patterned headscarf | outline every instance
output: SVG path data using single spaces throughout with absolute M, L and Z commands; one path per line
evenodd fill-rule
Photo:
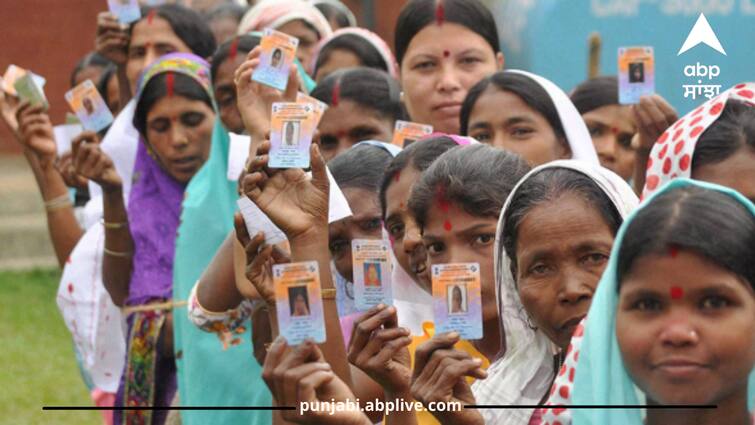
M 210 64 L 200 57 L 190 53 L 172 53 L 160 57 L 146 68 L 140 75 L 137 86 L 136 98 L 138 103 L 148 82 L 157 75 L 172 72 L 179 73 L 193 78 L 207 93 L 212 100 L 213 96 L 210 74 Z
M 310 3 L 300 0 L 262 0 L 249 10 L 244 16 L 239 26 L 238 31 L 239 35 L 252 31 L 260 31 L 266 28 L 276 29 L 287 23 L 296 20 L 303 20 L 312 26 L 318 34 L 320 40 L 324 39 L 330 36 L 333 32 L 328 21 L 316 7 Z
M 696 145 L 702 134 L 715 122 L 720 118 L 728 101 L 734 99 L 745 102 L 755 108 L 755 83 L 750 82 L 739 84 L 713 98 L 681 118 L 661 135 L 653 146 L 648 162 L 648 168 L 645 185 L 642 196 L 644 198 L 652 194 L 660 187 L 670 180 L 680 177 L 690 178 L 691 174 L 691 164 Z

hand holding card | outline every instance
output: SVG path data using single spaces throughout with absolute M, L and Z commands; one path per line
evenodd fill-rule
M 13 86 L 19 98 L 22 102 L 27 102 L 33 106 L 41 107 L 45 111 L 49 108 L 49 104 L 46 98 L 43 90 L 35 79 L 31 72 L 26 72 L 14 82 Z
M 22 142 L 30 151 L 34 153 L 39 161 L 41 166 L 45 167 L 54 164 L 57 154 L 57 149 L 54 137 L 54 133 L 52 124 L 48 115 L 40 106 L 33 106 L 28 103 L 24 103 L 18 110 L 16 116 L 18 124 L 19 133 Z
M 113 121 L 113 116 L 102 97 L 91 80 L 87 80 L 65 93 L 65 98 L 85 129 L 90 131 L 99 132 L 108 127 Z
M 653 47 L 620 47 L 618 51 L 619 91 L 619 102 L 622 104 L 634 104 L 639 103 L 640 97 L 651 95 L 655 92 L 654 63 Z
M 462 339 L 473 340 L 482 338 L 482 316 L 481 301 L 480 268 L 478 263 L 456 263 L 448 264 L 433 265 L 431 269 L 433 292 L 433 302 L 436 332 L 443 333 L 454 331 L 458 332 Z
M 289 73 L 295 57 L 299 40 L 284 33 L 268 28 L 264 30 L 260 45 L 262 51 L 260 57 L 260 63 L 252 75 L 253 80 L 269 86 L 281 91 L 286 89 Z
M 364 311 L 380 304 L 393 305 L 391 287 L 392 269 L 390 259 L 391 248 L 389 242 L 381 239 L 374 240 L 370 239 L 352 239 L 352 261 L 355 304 L 358 309 Z
M 310 162 L 309 152 L 316 125 L 316 116 L 315 107 L 308 103 L 274 103 L 272 107 L 271 130 L 271 145 L 269 167 L 274 168 L 307 168 Z
M 276 307 L 280 335 L 284 337 L 290 345 L 299 345 L 307 339 L 311 339 L 317 343 L 323 343 L 326 339 L 323 308 L 320 287 L 319 269 L 317 261 L 309 261 L 289 264 L 275 264 L 272 268 L 275 290 Z
M 140 19 L 141 17 L 141 13 L 139 4 L 137 0 L 108 0 L 108 5 L 109 9 L 118 19 L 122 24 L 129 24 Z

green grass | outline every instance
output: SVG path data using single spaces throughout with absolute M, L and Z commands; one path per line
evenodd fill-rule
M 16 425 L 51 424 L 61 425 L 76 424 L 103 424 L 99 411 L 42 411 L 42 406 L 48 405 L 69 406 L 88 406 L 92 405 L 87 389 L 81 378 L 76 364 L 72 340 L 59 312 L 55 300 L 59 278 L 58 270 L 40 270 L 28 272 L 0 272 L 0 413 L 0 424 Z

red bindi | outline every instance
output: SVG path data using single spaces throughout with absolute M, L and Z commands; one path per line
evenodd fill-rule
M 443 226 L 446 231 L 451 231 L 452 229 L 452 225 L 450 221 L 449 220 L 445 220 Z
M 443 56 L 444 58 L 448 58 L 450 55 L 450 51 L 446 50 L 443 51 Z
M 676 258 L 676 257 L 678 254 L 679 249 L 678 248 L 676 245 L 671 245 L 669 248 L 669 254 L 672 258 Z
M 614 127 L 613 128 L 612 126 L 611 131 L 614 135 L 619 134 L 620 130 L 618 128 Z
M 681 299 L 683 296 L 683 289 L 680 287 L 674 286 L 670 288 L 670 295 L 672 299 Z

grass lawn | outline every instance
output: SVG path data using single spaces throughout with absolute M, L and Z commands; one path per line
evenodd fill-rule
M 59 275 L 58 270 L 41 270 L 28 272 L 0 272 L 0 366 L 0 424 L 22 424 L 26 425 L 41 424 L 72 425 L 103 424 L 98 411 L 42 411 L 42 406 L 48 405 L 67 406 L 92 406 L 87 389 L 80 377 L 76 363 L 70 334 L 63 322 L 55 301 Z

